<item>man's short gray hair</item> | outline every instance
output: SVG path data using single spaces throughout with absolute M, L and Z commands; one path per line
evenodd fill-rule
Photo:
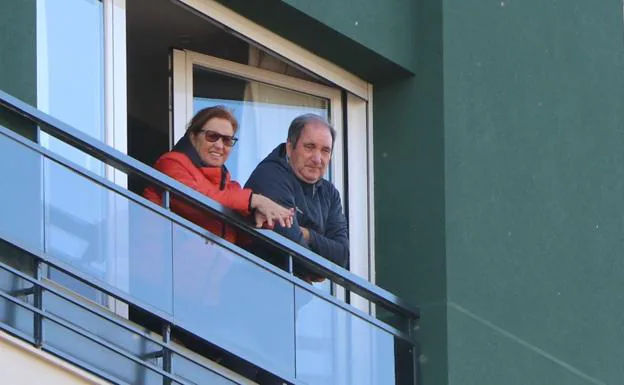
M 319 115 L 311 113 L 307 113 L 299 116 L 292 121 L 289 127 L 288 132 L 288 136 L 287 140 L 291 143 L 293 148 L 295 148 L 299 140 L 304 127 L 307 124 L 315 123 L 316 124 L 321 124 L 325 126 L 329 129 L 332 139 L 332 150 L 335 139 L 336 134 L 335 130 L 326 119 Z

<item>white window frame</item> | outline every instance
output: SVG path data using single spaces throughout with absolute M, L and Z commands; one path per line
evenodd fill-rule
M 347 98 L 347 121 L 348 158 L 340 167 L 341 178 L 345 166 L 349 169 L 348 191 L 342 191 L 344 197 L 348 197 L 350 249 L 351 257 L 350 263 L 351 271 L 375 283 L 374 264 L 374 232 L 373 177 L 372 94 L 372 85 L 334 64 L 312 53 L 238 14 L 214 0 L 176 0 L 199 13 L 235 32 L 260 47 L 300 66 L 351 94 Z M 364 300 L 360 307 L 367 307 Z
M 104 4 L 104 30 L 105 111 L 106 143 L 124 154 L 128 154 L 127 131 L 127 92 L 126 19 L 126 0 L 102 0 Z M 130 284 L 128 250 L 130 242 L 129 230 L 129 207 L 125 202 L 117 201 L 112 206 L 109 215 L 117 217 L 117 226 L 110 230 L 114 238 L 115 252 L 116 256 L 125 256 L 125 258 L 113 258 L 115 265 L 111 267 L 119 287 L 124 286 L 128 289 Z M 108 165 L 106 171 L 108 178 L 123 188 L 128 188 L 128 178 L 126 174 Z M 123 302 L 108 296 L 108 307 L 121 317 L 129 318 L 129 306 Z
M 126 0 L 101 0 L 103 6 L 104 42 L 104 135 L 105 143 L 123 153 L 127 153 L 127 103 L 126 52 Z M 36 0 L 36 16 L 37 81 L 37 108 L 44 111 L 49 111 L 49 97 L 48 46 L 46 32 L 45 4 L 51 0 Z M 128 214 L 128 208 L 110 203 L 108 207 L 108 217 L 117 216 L 119 226 L 109 229 L 112 236 L 111 242 L 115 245 L 117 255 L 128 255 L 127 245 L 129 241 Z M 127 258 L 116 259 L 112 257 L 111 276 L 126 281 L 122 284 L 129 285 L 128 271 L 129 267 Z M 111 166 L 105 166 L 105 177 L 124 188 L 127 188 L 127 175 Z M 107 301 L 108 307 L 119 315 L 127 317 L 129 306 L 108 296 Z M 42 144 L 46 145 L 45 137 Z

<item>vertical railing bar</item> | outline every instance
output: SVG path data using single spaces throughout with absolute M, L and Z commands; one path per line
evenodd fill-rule
M 171 324 L 168 322 L 164 322 L 162 328 L 162 334 L 163 342 L 167 345 L 162 347 L 163 369 L 168 373 L 172 374 L 172 353 L 169 347 L 171 339 Z M 175 236 L 174 223 L 170 223 L 171 248 L 170 252 L 171 264 L 171 289 L 172 307 L 171 312 L 173 315 L 173 308 L 175 308 L 175 270 L 174 259 L 175 247 L 174 240 Z M 171 210 L 171 193 L 168 189 L 163 192 L 162 205 L 166 210 Z M 168 385 L 172 384 L 171 379 L 163 376 L 163 385 Z
M 296 379 L 298 375 L 297 368 L 297 286 L 292 284 L 293 288 L 293 323 L 294 321 L 293 328 L 294 336 L 293 340 L 294 346 L 293 353 L 294 351 L 294 376 Z M 292 261 L 292 256 L 289 260 Z
M 172 375 L 173 366 L 172 359 L 172 352 L 169 348 L 171 341 L 171 332 L 172 328 L 170 322 L 163 321 L 162 330 L 162 337 L 165 344 L 162 348 L 163 370 Z M 175 225 L 172 221 L 170 224 L 171 248 L 170 252 L 171 266 L 171 293 L 172 303 L 171 314 L 173 314 L 173 310 L 175 307 L 175 267 L 174 263 L 175 245 Z M 171 192 L 168 190 L 164 190 L 163 195 L 162 204 L 165 209 L 171 210 Z M 163 376 L 163 385 L 168 385 L 172 384 L 172 379 Z
M 288 256 L 288 272 L 292 275 L 294 275 L 294 264 L 293 257 L 290 253 Z
M 170 210 L 171 198 L 171 194 L 169 190 L 165 190 L 163 193 L 162 201 L 162 205 L 165 209 Z
M 40 159 L 41 174 L 40 179 L 41 207 L 42 221 L 41 234 L 40 232 L 43 252 L 47 251 L 46 226 L 47 221 L 46 208 L 46 166 L 45 157 L 41 156 Z M 33 266 L 33 270 L 34 277 L 37 283 L 33 285 L 33 305 L 38 309 L 42 311 L 43 307 L 42 289 L 39 283 L 43 276 L 43 271 L 44 267 L 41 261 L 38 257 L 34 257 Z M 43 317 L 37 313 L 33 315 L 33 335 L 36 347 L 41 348 L 43 344 Z M 38 123 L 36 126 L 36 142 L 42 147 L 42 132 L 41 127 Z
M 172 375 L 172 353 L 169 347 L 171 339 L 171 323 L 165 322 L 162 329 L 162 338 L 166 346 L 163 346 L 162 356 L 163 358 L 163 370 L 168 373 Z M 171 385 L 172 383 L 171 379 L 167 377 L 163 377 L 163 385 Z
M 34 274 L 37 281 L 34 288 L 33 304 L 35 308 L 39 310 L 43 310 L 43 300 L 42 295 L 43 291 L 41 287 L 38 283 L 42 278 L 42 265 L 40 260 L 37 257 L 34 262 Z M 33 316 L 33 323 L 34 321 L 33 330 L 35 345 L 37 348 L 41 348 L 43 344 L 43 316 L 36 312 Z

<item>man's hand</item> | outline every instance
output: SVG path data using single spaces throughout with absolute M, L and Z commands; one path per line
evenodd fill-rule
M 300 226 L 301 231 L 305 241 L 309 244 L 310 240 L 310 233 L 308 229 L 302 226 Z

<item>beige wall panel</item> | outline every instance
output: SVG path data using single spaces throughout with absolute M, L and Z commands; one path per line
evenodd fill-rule
M 0 378 L 3 384 L 22 385 L 42 384 L 51 385 L 102 385 L 110 383 L 100 379 L 62 360 L 35 348 L 31 345 L 0 331 Z

